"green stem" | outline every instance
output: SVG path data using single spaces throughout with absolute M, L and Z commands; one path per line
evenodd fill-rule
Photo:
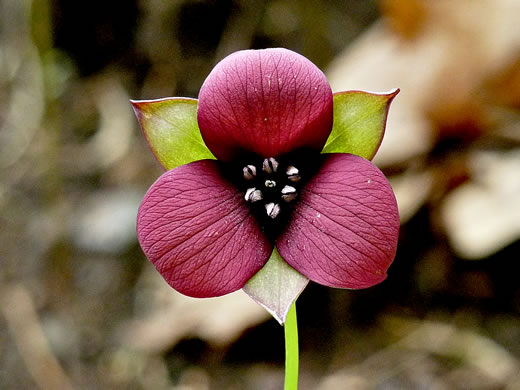
M 297 326 L 296 303 L 294 302 L 290 308 L 284 326 L 286 355 L 285 364 L 285 381 L 284 390 L 297 390 L 298 386 L 298 372 L 299 362 L 298 353 L 299 355 L 298 346 L 298 331 Z

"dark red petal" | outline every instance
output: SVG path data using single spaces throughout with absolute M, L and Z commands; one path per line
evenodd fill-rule
M 137 228 L 139 241 L 144 252 L 165 279 L 173 288 L 186 295 L 194 297 L 210 297 L 223 295 L 239 289 L 267 262 L 273 247 L 264 236 L 254 218 L 250 213 L 241 193 L 222 177 L 218 170 L 216 161 L 210 160 L 202 160 L 188 164 L 166 172 L 154 183 L 145 196 L 138 213 Z
M 277 242 L 277 247 L 281 255 L 290 265 L 310 279 L 324 285 L 341 288 L 365 288 L 383 281 L 386 277 L 386 272 L 394 258 L 398 239 L 399 219 L 396 201 L 391 186 L 378 168 L 370 162 L 358 156 L 347 154 L 330 154 L 326 159 L 316 176 L 303 188 L 290 223 Z
M 242 152 L 252 152 L 264 157 L 274 157 L 301 148 L 312 148 L 321 151 L 332 128 L 333 114 L 333 102 L 331 89 L 323 73 L 311 62 L 301 55 L 285 49 L 272 49 L 239 51 L 227 57 L 217 64 L 204 83 L 199 93 L 198 121 L 202 136 L 207 146 L 218 159 L 229 161 Z

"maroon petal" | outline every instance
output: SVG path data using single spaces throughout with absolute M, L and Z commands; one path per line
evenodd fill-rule
M 229 161 L 242 152 L 252 152 L 264 157 L 274 157 L 301 148 L 311 148 L 321 151 L 332 128 L 333 114 L 333 101 L 331 89 L 323 73 L 311 62 L 301 55 L 285 49 L 272 49 L 239 51 L 227 57 L 215 66 L 202 86 L 199 96 L 198 121 L 202 136 L 207 146 L 218 159 Z
M 186 295 L 194 297 L 210 297 L 223 295 L 239 289 L 267 262 L 273 247 L 264 236 L 254 218 L 250 213 L 241 193 L 222 177 L 214 160 L 202 160 L 188 164 L 166 172 L 154 183 L 145 196 L 138 213 L 137 228 L 139 241 L 144 252 L 165 279 L 173 288 Z
M 324 285 L 341 288 L 365 288 L 383 281 L 386 277 L 386 272 L 395 257 L 399 226 L 399 217 L 396 201 L 391 186 L 378 168 L 370 162 L 358 156 L 347 154 L 332 154 L 327 156 L 325 162 L 316 175 L 302 190 L 289 225 L 277 241 L 277 247 L 281 255 L 290 265 L 310 279 Z

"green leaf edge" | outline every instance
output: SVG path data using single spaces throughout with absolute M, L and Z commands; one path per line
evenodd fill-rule
M 310 280 L 305 276 L 290 266 L 279 253 L 275 246 L 269 259 L 266 263 L 246 284 L 243 288 L 243 291 L 267 311 L 283 326 L 285 322 L 289 311 L 291 307 L 307 286 Z M 258 281 L 259 278 L 262 278 L 264 273 L 268 271 L 270 266 L 276 266 L 275 262 L 280 262 L 287 272 L 298 274 L 302 279 L 306 279 L 305 283 L 299 290 L 284 312 L 278 313 L 274 310 L 262 302 L 253 292 L 249 290 L 249 287 Z M 279 288 L 283 288 L 278 279 L 277 283 Z
M 161 166 L 166 170 L 170 170 L 178 166 L 186 164 L 190 162 L 206 159 L 217 159 L 206 146 L 200 134 L 200 130 L 197 124 L 196 131 L 194 134 L 200 135 L 195 137 L 194 141 L 202 146 L 207 153 L 203 158 L 199 156 L 192 159 L 188 159 L 181 164 L 168 164 L 168 162 L 161 158 L 158 152 L 149 136 L 147 131 L 143 125 L 142 119 L 144 111 L 141 106 L 145 104 L 149 104 L 169 102 L 173 102 L 186 103 L 190 105 L 194 105 L 195 107 L 194 114 L 195 112 L 194 122 L 197 123 L 197 118 L 198 99 L 183 97 L 168 97 L 164 98 L 143 100 L 130 100 L 133 109 L 144 137 L 148 145 L 154 156 Z
M 351 148 L 327 150 L 329 145 L 333 143 L 337 138 L 343 136 L 340 134 L 335 134 L 340 130 L 335 130 L 338 122 L 336 116 L 337 109 L 334 109 L 334 119 L 333 128 L 321 153 L 346 153 L 358 155 L 368 160 L 372 160 L 378 151 L 384 137 L 390 106 L 393 100 L 401 90 L 398 87 L 387 92 L 382 92 L 382 93 L 358 90 L 353 90 L 337 92 L 333 94 L 333 101 L 334 107 L 337 107 L 337 100 L 345 95 L 349 95 L 349 96 L 358 94 L 365 95 L 370 95 L 379 98 L 386 98 L 386 102 L 385 111 L 382 122 L 382 130 L 380 133 L 379 139 L 376 145 L 371 148 L 372 152 L 367 154 L 360 152 L 355 147 Z M 348 129 L 351 131 L 355 129 Z

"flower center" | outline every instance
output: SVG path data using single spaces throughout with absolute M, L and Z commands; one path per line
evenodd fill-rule
M 243 167 L 243 177 L 244 183 L 247 189 L 245 192 L 245 199 L 255 211 L 268 220 L 274 220 L 279 219 L 281 215 L 287 214 L 291 203 L 298 197 L 299 183 L 301 178 L 299 169 L 293 165 L 279 162 L 274 157 L 264 159 L 260 164 L 249 164 Z

